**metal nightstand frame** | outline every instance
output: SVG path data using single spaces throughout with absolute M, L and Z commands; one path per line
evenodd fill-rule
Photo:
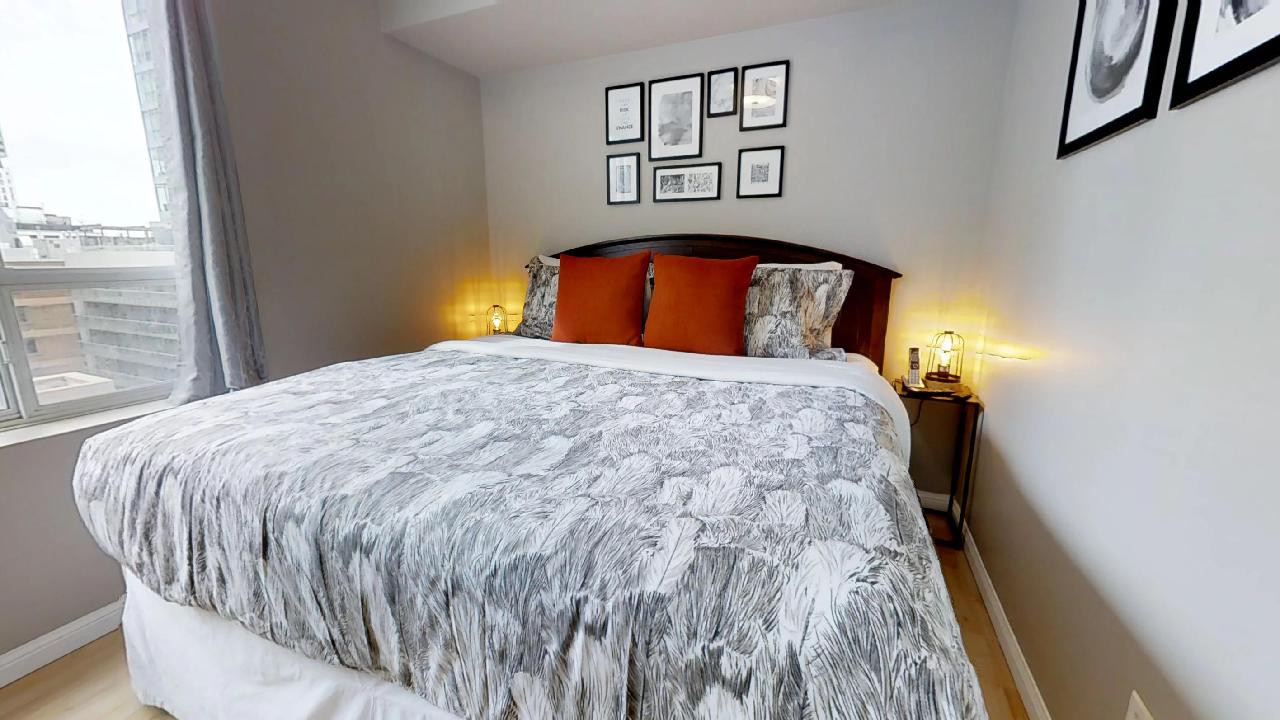
M 962 551 L 965 543 L 964 528 L 972 497 L 983 427 L 985 422 L 985 406 L 977 395 L 972 394 L 963 398 L 947 395 L 933 395 L 915 394 L 903 391 L 900 382 L 895 381 L 894 386 L 901 398 L 918 401 L 919 405 L 918 412 L 924 412 L 925 402 L 939 402 L 963 406 L 957 429 L 947 507 L 945 511 L 922 508 L 922 514 L 935 513 L 944 515 L 951 534 L 951 539 L 933 537 L 935 543 Z

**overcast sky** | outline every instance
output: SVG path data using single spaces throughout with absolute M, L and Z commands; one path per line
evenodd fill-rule
M 132 225 L 157 220 L 157 212 L 120 0 L 0 0 L 0 131 L 4 137 L 18 201 L 22 205 L 42 205 L 46 211 L 68 215 L 82 222 Z

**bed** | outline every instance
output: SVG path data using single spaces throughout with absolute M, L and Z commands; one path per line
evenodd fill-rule
M 606 256 L 643 248 L 704 257 L 760 256 L 762 262 L 839 262 L 856 276 L 831 340 L 856 353 L 848 362 L 709 356 L 634 347 L 578 345 L 510 337 L 443 342 L 419 352 L 336 365 L 140 419 L 86 441 L 74 480 L 77 503 L 93 537 L 123 568 L 128 589 L 124 625 L 131 677 L 140 699 L 183 718 L 983 718 L 986 714 L 906 467 L 908 431 L 904 408 L 879 372 L 893 271 L 825 251 L 756 238 L 680 234 L 613 241 L 566 252 Z

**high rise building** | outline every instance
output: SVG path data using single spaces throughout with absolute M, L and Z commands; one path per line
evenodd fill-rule
M 18 198 L 13 189 L 13 175 L 8 169 L 9 152 L 5 150 L 4 141 L 4 128 L 0 128 L 0 247 L 12 247 L 14 242 L 14 233 L 13 222 L 18 210 Z
M 169 193 L 166 140 L 162 130 L 159 85 L 155 54 L 148 19 L 138 0 L 123 0 L 122 5 L 133 71 L 149 156 L 158 209 L 162 219 L 168 214 Z

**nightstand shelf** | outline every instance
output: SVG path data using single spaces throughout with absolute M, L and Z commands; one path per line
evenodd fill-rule
M 894 381 L 894 387 L 907 409 L 913 429 L 922 416 L 932 407 L 950 406 L 959 410 L 956 424 L 953 455 L 951 460 L 949 490 L 946 496 L 946 510 L 921 508 L 927 514 L 933 513 L 943 517 L 951 537 L 933 537 L 938 544 L 962 550 L 964 543 L 963 527 L 969 511 L 977 465 L 985 407 L 977 395 L 939 395 L 919 394 L 904 390 L 900 381 Z

